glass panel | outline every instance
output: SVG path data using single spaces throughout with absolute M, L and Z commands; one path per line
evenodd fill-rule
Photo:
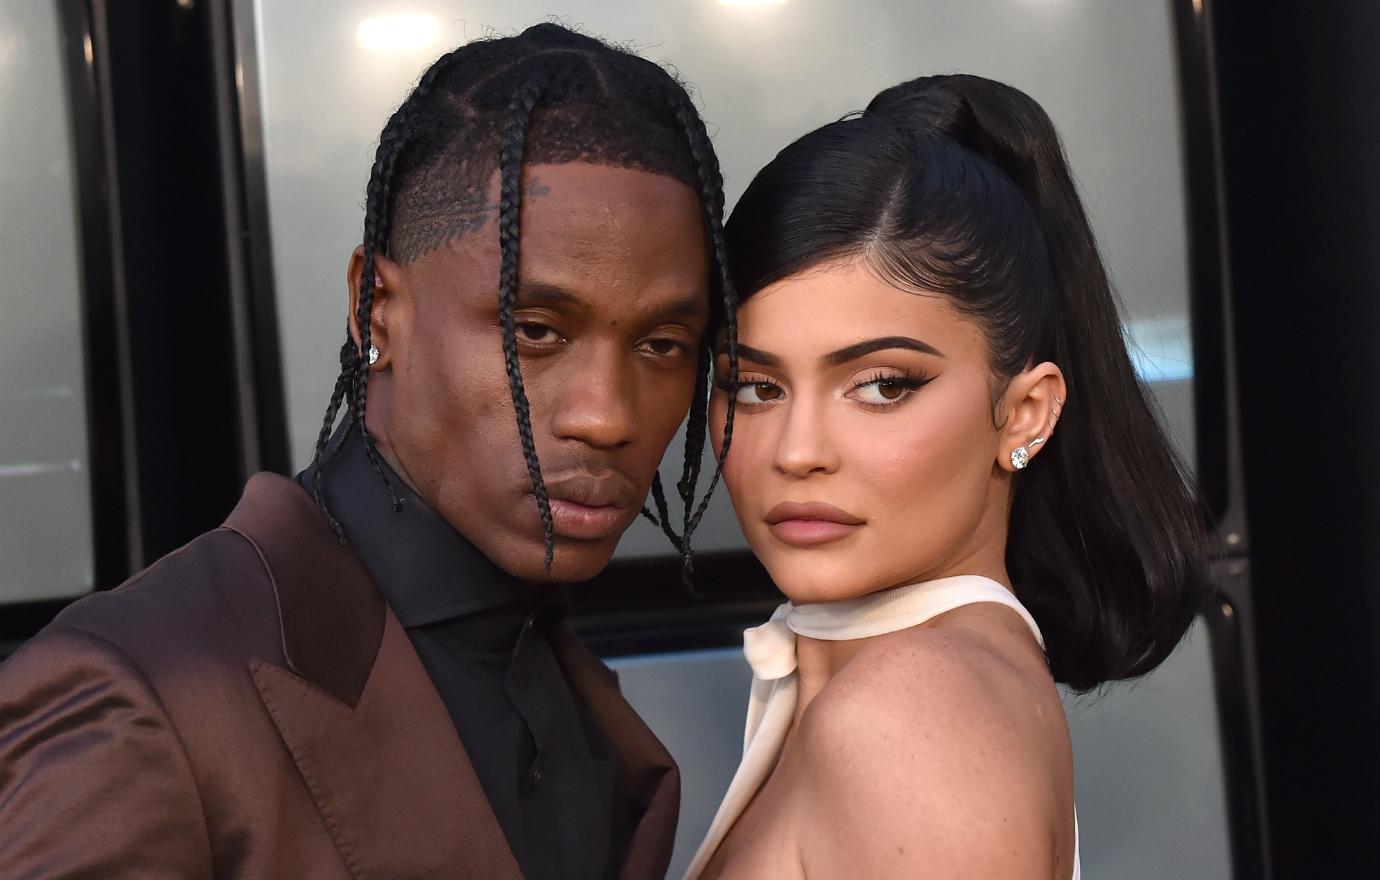
M 0 158 L 0 203 L 6 218 L 0 229 L 0 377 L 0 560 L 0 603 L 74 596 L 92 589 L 93 559 L 85 397 L 82 302 L 72 140 L 55 2 L 0 3 Z
M 1188 336 L 1185 212 L 1172 22 L 1168 2 L 1074 2 L 1070 0 L 971 0 L 967 2 L 859 0 L 844 6 L 816 0 L 629 0 L 565 4 L 572 21 L 589 32 L 633 45 L 654 60 L 669 62 L 695 87 L 723 163 L 730 206 L 752 176 L 781 147 L 809 129 L 861 107 L 881 88 L 924 73 L 965 70 L 1012 83 L 1041 101 L 1060 129 L 1118 290 L 1141 373 L 1155 392 L 1181 453 L 1192 462 L 1192 365 Z M 333 380 L 344 311 L 346 261 L 361 232 L 363 191 L 380 127 L 427 64 L 443 50 L 490 32 L 512 32 L 549 16 L 550 3 L 527 0 L 398 3 L 375 0 L 259 4 L 243 0 L 240 14 L 257 14 L 270 207 L 292 444 L 297 465 L 307 462 Z M 696 540 L 700 550 L 739 548 L 744 544 L 722 492 Z M 621 557 L 666 553 L 669 545 L 650 523 L 638 522 L 619 546 Z M 681 458 L 678 446 L 667 455 L 665 472 L 674 484 Z

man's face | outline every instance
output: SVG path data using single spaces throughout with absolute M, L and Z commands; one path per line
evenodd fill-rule
M 371 326 L 381 357 L 369 376 L 367 424 L 385 457 L 423 499 L 501 568 L 525 580 L 579 581 L 594 576 L 607 564 L 622 533 L 639 514 L 661 456 L 686 415 L 693 394 L 697 354 L 708 320 L 708 263 L 700 204 L 693 190 L 670 177 L 584 162 L 524 168 L 516 323 L 519 356 L 537 454 L 551 502 L 556 540 L 553 568 L 544 569 L 544 534 L 521 447 L 503 354 L 498 305 L 500 251 L 497 231 L 498 177 L 491 180 L 487 223 L 402 266 L 380 258 Z M 352 301 L 362 267 L 358 250 L 351 264 Z

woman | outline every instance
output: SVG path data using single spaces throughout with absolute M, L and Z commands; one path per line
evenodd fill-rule
M 741 299 L 738 342 L 719 353 L 710 426 L 717 449 L 731 446 L 723 471 L 743 532 L 789 602 L 744 641 L 755 674 L 743 762 L 688 877 L 867 877 L 1059 878 L 1079 876 L 1070 740 L 1055 681 L 1081 689 L 1149 672 L 1174 649 L 1203 599 L 1205 518 L 1158 426 L 1128 359 L 1107 277 L 1051 123 L 1033 99 L 1008 86 L 968 75 L 921 78 L 880 93 L 862 115 L 825 126 L 784 149 L 751 183 L 727 226 L 732 268 Z

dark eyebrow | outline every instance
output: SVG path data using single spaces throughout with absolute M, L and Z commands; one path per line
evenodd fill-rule
M 558 284 L 539 280 L 525 280 L 520 283 L 515 303 L 516 308 L 543 306 L 571 311 L 589 311 L 592 305 L 577 292 Z M 657 322 L 680 320 L 685 321 L 703 320 L 710 311 L 706 296 L 703 292 L 694 292 L 674 299 L 653 309 L 647 309 L 647 314 Z
M 702 320 L 708 317 L 710 310 L 706 295 L 702 292 L 697 292 L 686 296 L 680 297 L 655 309 L 654 316 L 657 320 L 671 320 L 676 319 L 691 321 L 698 319 Z
M 745 345 L 740 342 L 737 346 L 737 350 L 740 356 L 747 359 L 760 364 L 773 367 L 780 366 L 780 359 L 774 355 Z M 721 356 L 726 356 L 727 352 L 726 347 L 717 352 Z
M 838 366 L 856 358 L 879 351 L 894 349 L 904 349 L 944 357 L 939 350 L 920 340 L 903 336 L 889 336 L 864 341 L 845 347 L 822 357 L 821 362 L 827 366 Z
M 525 280 L 520 283 L 515 300 L 515 307 L 546 306 L 563 306 L 583 309 L 588 307 L 586 302 L 578 295 L 572 291 L 559 285 L 540 281 L 529 281 Z

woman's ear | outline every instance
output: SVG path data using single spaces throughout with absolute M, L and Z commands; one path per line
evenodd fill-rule
M 380 352 L 377 360 L 371 364 L 371 369 L 382 370 L 388 366 L 392 351 L 390 344 L 387 316 L 387 307 L 392 297 L 402 284 L 401 268 L 387 257 L 378 254 L 374 256 L 375 274 L 370 311 L 370 344 Z M 363 271 L 363 245 L 356 247 L 350 258 L 347 273 L 347 282 L 349 286 L 349 330 L 358 350 L 361 343 L 358 310 L 360 294 L 360 283 Z
M 1052 439 L 1058 421 L 1067 400 L 1066 385 L 1061 370 L 1053 363 L 1043 362 L 1018 374 L 1011 380 L 1003 397 L 1004 406 L 1007 417 L 1001 429 L 996 465 L 1008 471 L 1020 470 L 1034 459 Z

